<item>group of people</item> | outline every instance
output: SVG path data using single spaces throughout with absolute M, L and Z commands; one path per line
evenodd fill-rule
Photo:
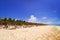
M 4 24 L 4 27 L 2 27 L 7 29 L 9 25 L 8 24 Z M 15 23 L 13 27 L 12 28 L 12 29 L 16 29 L 17 27 Z

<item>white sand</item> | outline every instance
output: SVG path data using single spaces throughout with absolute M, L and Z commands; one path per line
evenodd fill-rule
M 0 40 L 60 40 L 60 27 L 48 26 L 41 26 L 37 27 L 27 28 L 23 28 L 14 30 L 3 29 L 0 29 Z

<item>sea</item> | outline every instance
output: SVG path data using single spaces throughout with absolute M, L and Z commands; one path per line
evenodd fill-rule
M 51 24 L 55 26 L 60 26 L 60 24 Z

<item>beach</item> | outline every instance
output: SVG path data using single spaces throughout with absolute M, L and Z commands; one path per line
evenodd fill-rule
M 0 40 L 60 40 L 60 27 L 58 26 L 37 26 L 39 27 L 33 26 L 35 27 L 27 28 L 23 28 L 8 30 L 10 29 L 0 29 Z

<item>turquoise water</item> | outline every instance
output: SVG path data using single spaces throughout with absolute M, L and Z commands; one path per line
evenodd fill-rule
M 60 26 L 60 24 L 53 24 L 51 25 Z

